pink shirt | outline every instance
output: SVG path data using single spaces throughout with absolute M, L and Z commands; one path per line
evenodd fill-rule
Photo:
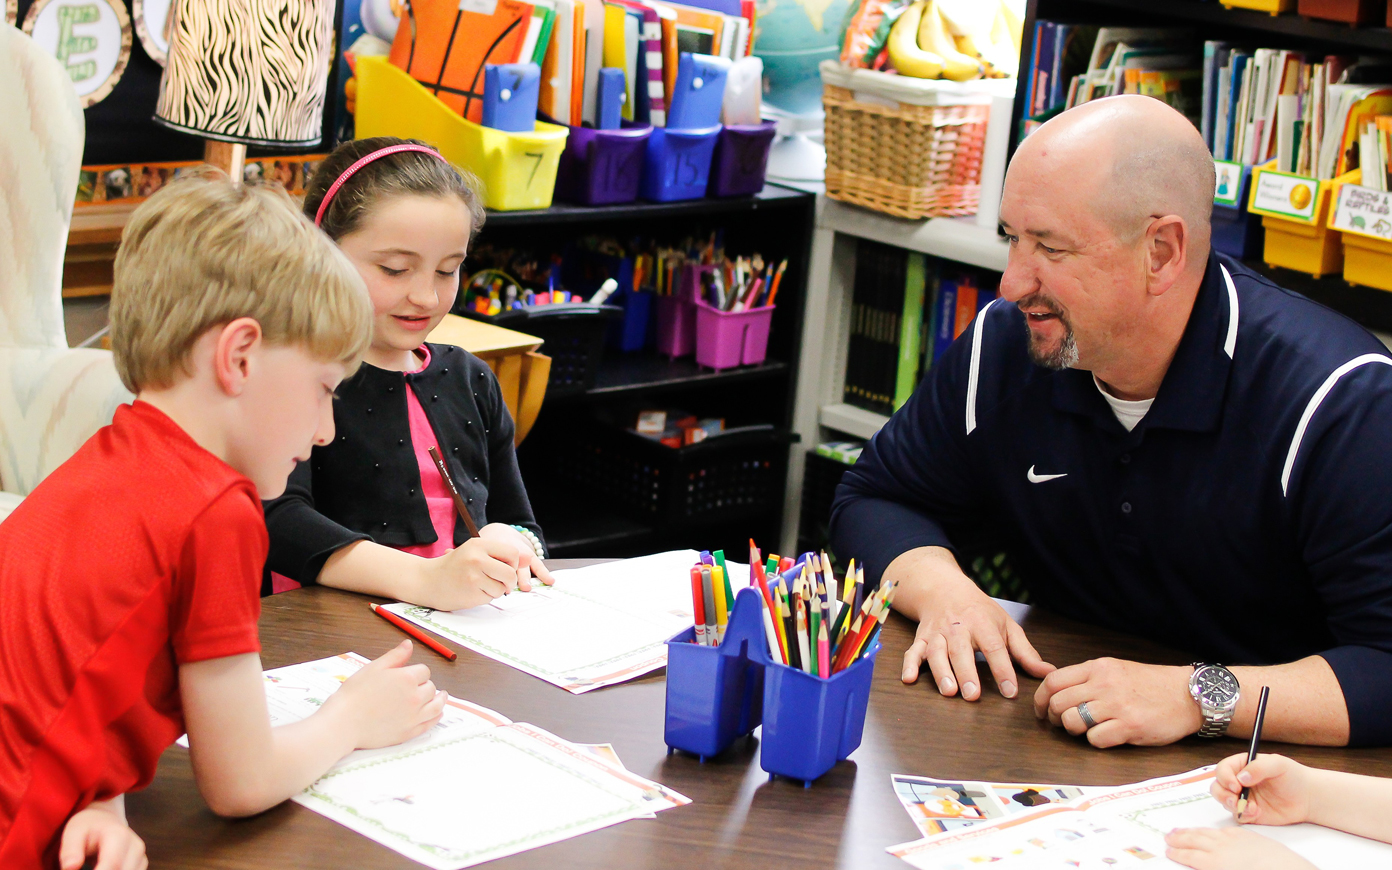
M 428 452 L 429 447 L 438 445 L 438 440 L 414 390 L 407 388 L 406 394 L 409 430 L 419 469 L 422 488 L 437 540 L 432 543 L 396 547 L 401 551 L 428 558 L 440 556 L 454 548 L 454 535 L 457 516 L 453 500 L 445 483 Z M 299 583 L 287 577 L 272 573 L 272 592 L 277 593 L 301 587 Z M 422 345 L 416 352 L 424 357 L 419 367 L 405 374 L 412 374 L 423 371 L 429 366 L 431 357 L 428 347 Z
M 428 558 L 440 556 L 454 548 L 454 538 L 457 515 L 453 499 L 428 450 L 432 446 L 438 447 L 438 440 L 414 390 L 406 389 L 409 428 L 413 447 L 419 468 L 422 489 L 437 539 L 434 543 L 396 547 L 401 551 Z M 412 374 L 424 371 L 430 364 L 429 348 L 423 345 L 416 351 L 424 357 L 419 367 L 406 374 Z

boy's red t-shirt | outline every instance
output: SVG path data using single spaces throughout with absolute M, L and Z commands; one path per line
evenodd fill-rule
M 114 420 L 43 481 L 0 526 L 0 866 L 7 870 L 55 864 L 58 838 L 68 817 L 88 804 L 148 785 L 160 755 L 184 730 L 177 665 L 258 651 L 259 584 L 269 543 L 260 502 L 252 482 L 203 448 L 166 415 L 144 401 L 118 408 Z

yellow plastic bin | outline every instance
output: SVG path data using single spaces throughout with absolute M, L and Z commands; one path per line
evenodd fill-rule
M 1265 238 L 1263 258 L 1268 265 L 1287 268 L 1320 277 L 1342 270 L 1344 252 L 1340 234 L 1327 226 L 1332 191 L 1352 177 L 1353 173 L 1323 181 L 1275 171 L 1271 162 L 1255 168 L 1249 196 L 1248 211 L 1262 216 Z
M 1297 4 L 1296 0 L 1221 0 L 1221 4 L 1226 8 L 1241 8 L 1267 12 L 1273 15 L 1294 10 Z
M 1341 233 L 1345 252 L 1343 276 L 1347 282 L 1392 292 L 1392 218 L 1384 217 L 1383 212 L 1392 200 L 1386 192 L 1368 190 L 1357 186 L 1361 181 L 1361 170 L 1354 170 L 1344 184 L 1339 185 L 1332 191 L 1328 227 Z M 1340 214 L 1341 196 L 1345 195 L 1344 187 L 1352 187 L 1371 208 L 1349 208 L 1347 214 Z
M 512 133 L 485 127 L 459 116 L 405 72 L 390 63 L 385 57 L 359 57 L 356 66 L 357 89 L 355 122 L 357 138 L 388 136 L 418 139 L 437 147 L 447 160 L 476 174 L 483 184 L 485 206 L 497 210 L 545 209 L 551 206 L 559 162 L 568 133 L 565 127 L 538 121 L 532 133 Z

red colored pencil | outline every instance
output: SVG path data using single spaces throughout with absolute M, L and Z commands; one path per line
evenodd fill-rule
M 402 630 L 415 640 L 428 647 L 449 661 L 456 661 L 457 653 L 441 643 L 435 640 L 419 629 L 395 614 L 373 603 L 369 605 L 376 614 Z

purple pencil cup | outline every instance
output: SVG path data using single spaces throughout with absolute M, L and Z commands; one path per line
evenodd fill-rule
M 637 199 L 641 184 L 645 146 L 653 128 L 646 124 L 614 130 L 600 130 L 582 127 L 568 127 L 569 133 L 559 164 L 556 194 L 562 200 L 591 206 L 632 202 Z
M 658 351 L 672 359 L 692 355 L 696 346 L 696 298 L 702 274 L 714 271 L 715 266 L 709 265 L 686 264 L 681 272 L 677 292 L 670 295 L 656 297 L 656 347 Z
M 739 312 L 724 312 L 710 306 L 698 299 L 696 303 L 696 361 L 698 365 L 718 371 L 742 365 L 759 365 L 765 360 L 774 306 L 766 306 Z
M 769 153 L 776 131 L 776 122 L 770 121 L 755 125 L 724 126 L 717 140 L 710 176 L 709 195 L 717 197 L 747 196 L 757 194 L 763 189 Z

